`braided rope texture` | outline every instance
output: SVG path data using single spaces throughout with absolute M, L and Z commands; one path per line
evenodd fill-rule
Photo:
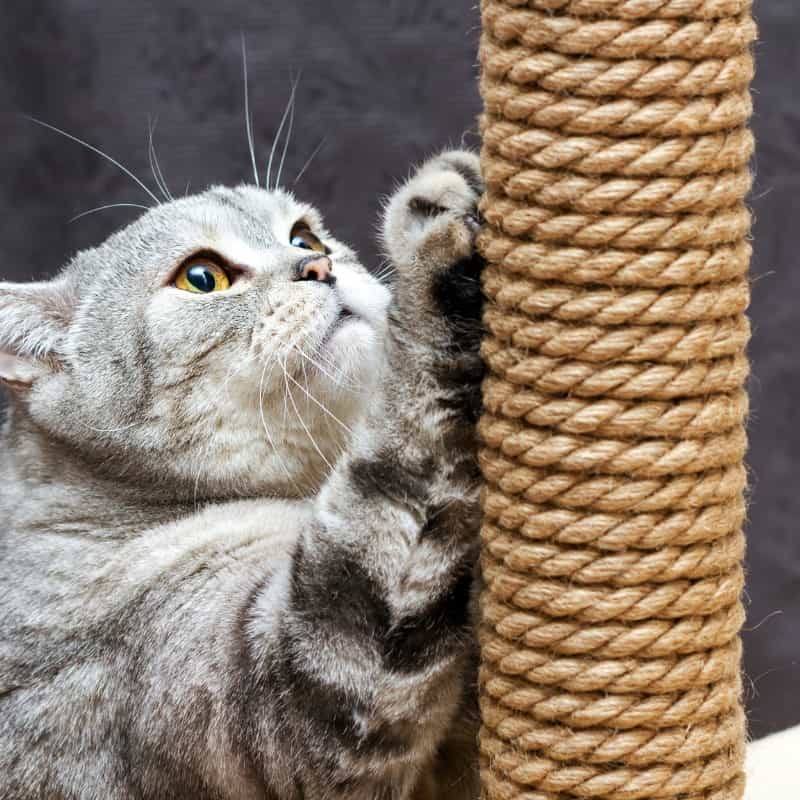
M 749 0 L 482 0 L 481 74 L 484 194 L 479 246 L 488 263 L 482 280 L 487 300 L 483 354 L 489 373 L 484 385 L 481 464 L 486 483 L 483 496 L 480 749 L 483 796 L 491 800 L 650 800 L 737 800 L 742 797 L 745 729 L 740 676 L 745 501 L 745 436 L 750 243 L 750 216 L 743 200 L 750 189 L 752 44 L 757 36 Z

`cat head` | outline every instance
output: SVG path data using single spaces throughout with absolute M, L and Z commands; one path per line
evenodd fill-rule
M 79 253 L 53 281 L 27 284 L 0 283 L 0 378 L 10 390 L 13 420 L 23 419 L 66 452 L 100 468 L 108 475 L 174 487 L 175 496 L 204 497 L 262 494 L 301 495 L 315 489 L 347 441 L 348 432 L 364 410 L 381 367 L 389 291 L 359 263 L 354 252 L 329 234 L 316 210 L 285 192 L 243 186 L 233 189 L 215 187 L 201 194 L 156 206 L 96 248 Z

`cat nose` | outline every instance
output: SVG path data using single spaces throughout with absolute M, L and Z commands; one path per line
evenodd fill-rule
M 300 260 L 295 267 L 295 274 L 293 280 L 298 281 L 308 280 L 321 282 L 329 285 L 333 285 L 336 279 L 332 272 L 332 263 L 329 257 L 325 255 L 313 255 Z

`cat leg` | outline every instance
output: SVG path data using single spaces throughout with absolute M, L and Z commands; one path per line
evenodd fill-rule
M 291 773 L 307 797 L 402 800 L 410 798 L 422 774 L 444 750 L 446 739 L 462 712 L 465 681 L 471 679 L 474 643 L 470 606 L 478 545 L 479 475 L 475 429 L 483 368 L 478 350 L 481 328 L 480 264 L 473 250 L 480 185 L 475 155 L 449 152 L 426 163 L 390 201 L 384 220 L 385 243 L 397 271 L 394 300 L 391 309 L 382 392 L 316 501 L 312 519 L 299 541 L 286 573 L 255 596 L 249 619 L 250 665 L 256 688 L 247 693 L 249 709 L 259 721 L 253 748 L 263 753 L 263 771 Z
M 472 667 L 464 674 L 462 703 L 434 759 L 427 769 L 415 790 L 412 800 L 477 800 L 480 794 L 478 762 L 478 740 L 479 716 L 477 679 L 478 653 L 476 640 L 474 644 L 474 657 Z

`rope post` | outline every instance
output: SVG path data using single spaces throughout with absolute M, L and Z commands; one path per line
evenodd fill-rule
M 482 201 L 486 339 L 482 466 L 485 478 L 482 564 L 485 582 L 481 606 L 481 768 L 484 797 L 494 800 L 640 799 L 729 800 L 742 797 L 745 720 L 741 702 L 740 645 L 745 470 L 746 356 L 750 216 L 743 203 L 750 186 L 752 44 L 756 35 L 749 0 L 482 0 L 482 163 L 488 189 Z

